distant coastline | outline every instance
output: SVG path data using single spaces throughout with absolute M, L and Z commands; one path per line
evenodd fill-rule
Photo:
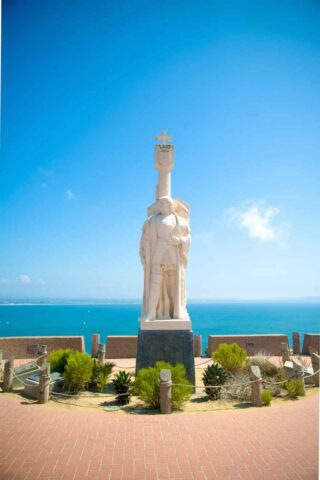
M 87 299 L 75 298 L 0 298 L 0 306 L 51 306 L 61 306 L 84 305 L 140 305 L 142 300 L 134 299 L 105 299 L 89 298 Z M 191 298 L 188 302 L 188 304 L 246 304 L 281 303 L 320 303 L 320 297 L 313 297 L 280 298 L 258 299 L 203 299 Z

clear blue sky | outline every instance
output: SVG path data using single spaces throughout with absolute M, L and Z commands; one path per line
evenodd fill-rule
M 140 234 L 147 207 L 153 201 L 156 177 L 153 161 L 154 136 L 163 128 L 174 137 L 176 158 L 172 177 L 173 195 L 191 203 L 193 241 L 187 274 L 188 298 L 276 298 L 320 295 L 320 82 L 320 4 L 315 1 L 241 1 L 129 1 L 3 0 L 2 51 L 2 115 L 0 183 L 0 296 L 53 297 L 141 298 L 143 277 L 138 254 Z

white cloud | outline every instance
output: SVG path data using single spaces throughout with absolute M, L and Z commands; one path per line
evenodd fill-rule
M 66 195 L 67 200 L 71 200 L 75 199 L 75 195 L 73 191 L 71 189 L 67 189 L 65 193 Z
M 285 247 L 289 236 L 289 226 L 287 223 L 281 222 L 276 223 L 275 219 L 280 213 L 280 209 L 277 207 L 269 206 L 262 202 L 245 202 L 244 206 L 239 208 L 233 207 L 228 210 L 227 213 L 231 220 L 237 222 L 242 227 L 246 229 L 251 239 L 256 239 L 265 242 L 277 242 L 280 246 Z
M 5 285 L 5 284 L 9 284 L 10 283 L 8 279 L 3 277 L 0 277 L 0 284 Z
M 29 275 L 25 274 L 21 274 L 17 277 L 17 281 L 20 283 L 25 285 L 33 283 L 32 282 L 32 281 Z
M 46 283 L 44 279 L 40 277 L 38 278 L 37 278 L 35 283 L 39 285 L 45 285 Z

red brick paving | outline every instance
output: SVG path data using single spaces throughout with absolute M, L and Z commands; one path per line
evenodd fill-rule
M 193 414 L 183 414 L 167 416 L 155 415 L 134 415 L 82 410 L 68 410 L 34 404 L 23 404 L 19 399 L 0 394 L 0 480 L 71 480 L 78 479 L 107 480 L 264 480 L 316 480 L 318 476 L 318 394 L 297 401 L 274 405 L 268 408 L 254 408 Z

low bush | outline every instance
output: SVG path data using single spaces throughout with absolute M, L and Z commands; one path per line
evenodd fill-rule
M 251 386 L 252 385 L 248 384 L 249 378 L 248 373 L 241 368 L 241 371 L 235 374 L 232 374 L 228 380 L 228 385 L 227 389 L 222 386 L 221 391 L 221 398 L 226 399 L 238 400 L 242 402 L 251 402 L 252 395 L 251 390 Z
M 249 361 L 246 350 L 240 347 L 237 343 L 227 344 L 224 343 L 219 345 L 217 350 L 212 353 L 213 360 L 217 362 L 230 373 L 236 373 L 240 371 L 242 367 L 246 365 Z
M 89 355 L 75 351 L 75 352 L 69 355 L 66 367 L 65 368 L 63 376 L 64 376 L 65 386 L 68 390 L 73 392 L 77 392 L 81 390 L 89 383 L 92 376 L 93 363 L 93 359 Z
M 48 363 L 49 361 L 50 365 L 51 372 L 58 372 L 62 374 L 63 374 L 69 358 L 69 356 L 75 353 L 75 350 L 71 349 L 58 349 L 53 351 L 52 351 L 48 358 Z
M 132 393 L 137 396 L 153 409 L 160 409 L 160 371 L 163 369 L 167 369 L 171 370 L 172 384 L 178 384 L 178 386 L 172 386 L 172 409 L 174 410 L 181 409 L 183 405 L 190 397 L 192 393 L 191 383 L 187 380 L 185 368 L 181 363 L 174 366 L 168 363 L 160 361 L 156 363 L 155 367 L 152 367 L 141 369 L 138 373 L 133 384 Z
M 284 387 L 288 392 L 288 398 L 292 399 L 296 399 L 299 396 L 304 396 L 305 394 L 303 381 L 296 379 L 292 379 L 285 383 Z
M 208 366 L 204 372 L 202 378 L 204 386 L 213 386 L 217 388 L 206 388 L 205 390 L 208 396 L 213 399 L 218 399 L 221 395 L 221 386 L 219 389 L 218 387 L 223 385 L 225 383 L 229 376 L 228 372 L 222 367 L 217 364 L 213 364 Z
M 112 363 L 103 363 L 99 362 L 95 359 L 93 362 L 92 374 L 90 382 L 93 387 L 97 388 L 102 392 L 103 392 L 108 381 L 108 379 L 112 371 L 114 364 Z
M 268 389 L 264 389 L 261 394 L 261 400 L 263 405 L 268 406 L 270 405 L 273 398 L 272 394 L 271 393 Z
M 278 373 L 274 376 L 269 378 L 270 383 L 268 387 L 273 397 L 275 397 L 282 396 L 283 388 L 283 383 L 287 378 L 281 368 L 280 367 Z

